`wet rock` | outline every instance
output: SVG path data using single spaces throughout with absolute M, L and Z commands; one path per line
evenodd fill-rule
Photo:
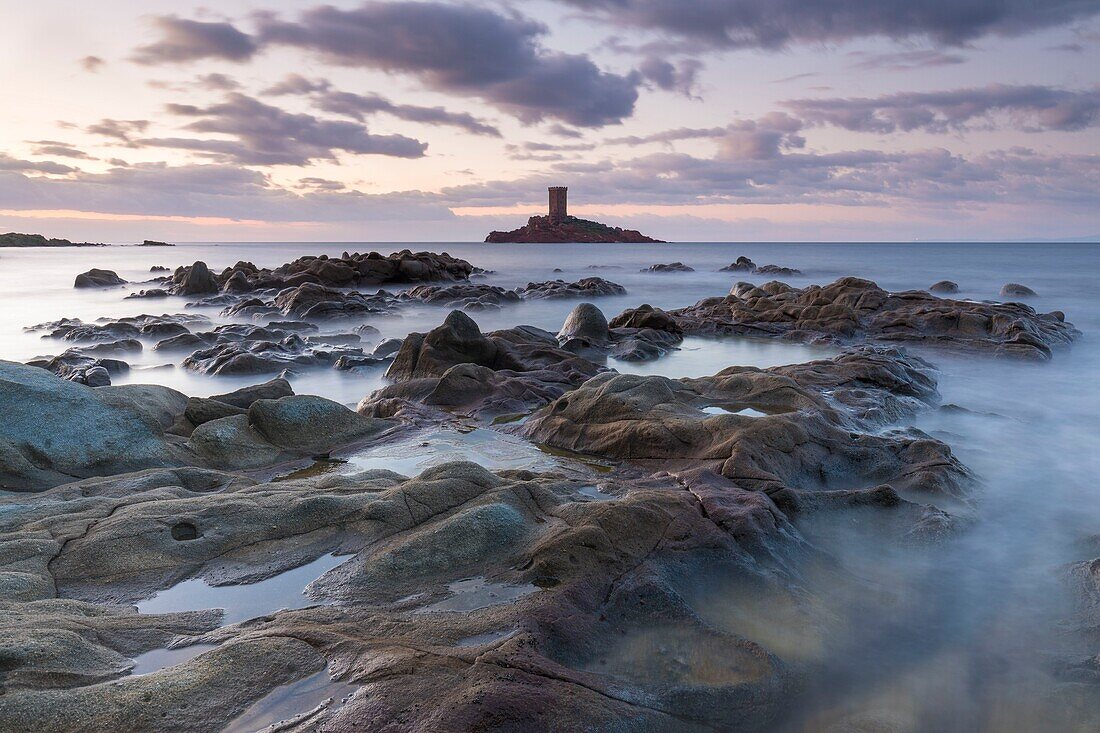
M 461 283 L 449 285 L 418 285 L 402 294 L 402 298 L 454 309 L 475 310 L 501 306 L 519 302 L 522 298 L 515 292 L 501 287 L 484 284 Z
M 1000 290 L 1001 297 L 1036 297 L 1037 293 L 1027 286 L 1017 283 L 1006 283 Z
M 590 303 L 582 303 L 571 311 L 558 334 L 559 342 L 566 342 L 570 340 L 577 339 L 596 346 L 605 345 L 610 342 L 610 331 L 607 319 L 599 308 Z
M 524 299 L 567 299 L 605 297 L 626 294 L 626 289 L 619 284 L 597 277 L 589 277 L 571 283 L 561 280 L 530 283 L 516 291 Z
M 249 408 L 253 403 L 259 400 L 275 400 L 294 395 L 293 389 L 288 381 L 283 378 L 276 378 L 263 383 L 240 388 L 226 394 L 213 395 L 210 399 L 245 409 Z
M 394 297 L 382 291 L 372 295 L 364 295 L 355 291 L 350 292 L 311 283 L 306 283 L 294 288 L 280 292 L 273 301 L 274 307 L 283 315 L 297 318 L 318 320 L 333 319 L 357 319 L 366 315 L 389 312 L 395 301 Z
M 84 372 L 82 382 L 90 387 L 102 387 L 111 385 L 111 380 L 110 375 L 107 369 L 100 365 L 96 365 L 89 368 Z
M 674 349 L 683 339 L 674 332 L 649 328 L 622 327 L 610 329 L 604 314 L 594 304 L 582 303 L 571 312 L 558 335 L 558 340 L 564 349 L 583 355 L 601 354 L 628 361 L 646 361 L 656 359 Z M 648 318 L 659 321 L 659 317 L 652 310 L 641 315 L 638 320 Z
M 331 366 L 343 355 L 363 355 L 360 349 L 323 350 L 311 347 L 298 336 L 290 335 L 279 341 L 247 340 L 224 341 L 208 348 L 195 351 L 183 360 L 182 366 L 202 373 L 218 375 L 244 375 L 277 374 L 287 369 Z
M 178 268 L 172 276 L 172 292 L 179 295 L 200 295 L 220 292 L 220 288 L 217 280 L 204 261 L 197 261 L 191 266 Z
M 664 264 L 655 264 L 640 271 L 643 272 L 664 273 L 683 272 L 694 272 L 694 268 L 688 266 L 681 262 L 675 262 Z
M 167 290 L 159 288 L 152 289 L 144 289 L 134 293 L 127 295 L 125 299 L 157 299 L 166 298 L 170 295 Z
M 803 274 L 800 270 L 793 268 L 771 264 L 757 267 L 754 273 L 764 275 L 795 276 Z
M 70 349 L 55 357 L 37 359 L 29 361 L 27 365 L 43 368 L 64 379 L 82 384 L 87 384 L 87 374 L 89 370 L 98 367 L 103 368 L 108 374 L 108 384 L 110 375 L 119 375 L 127 373 L 130 369 L 129 365 L 124 361 L 108 358 L 102 358 L 93 356 L 80 349 Z M 102 382 L 102 375 L 97 373 L 95 380 Z
M 182 461 L 182 452 L 167 443 L 160 427 L 147 418 L 144 406 L 124 398 L 135 393 L 118 387 L 114 393 L 108 393 L 58 378 L 43 369 L 0 361 L 0 412 L 7 416 L 0 423 L 0 488 L 20 491 L 35 490 L 76 478 L 168 465 Z M 179 394 L 165 388 L 155 388 L 162 392 Z
M 935 283 L 929 287 L 929 292 L 940 294 L 954 294 L 959 292 L 959 287 L 957 283 L 947 280 L 942 280 Z
M 309 395 L 295 395 L 274 400 L 264 399 L 252 403 L 248 410 L 249 425 L 264 437 L 266 441 L 284 450 L 312 455 L 326 453 L 334 447 L 348 444 L 374 435 L 393 426 L 390 422 L 362 416 L 338 403 L 321 397 Z
M 86 272 L 79 274 L 75 279 L 74 287 L 79 288 L 113 287 L 126 284 L 126 281 L 121 278 L 113 271 L 94 268 Z
M 1053 314 L 1040 314 L 1022 303 L 982 303 L 937 297 L 923 291 L 887 292 L 872 282 L 848 276 L 823 287 L 814 285 L 799 289 L 774 281 L 760 286 L 739 282 L 726 297 L 707 298 L 693 306 L 670 312 L 685 334 L 704 335 L 734 334 L 781 338 L 806 342 L 823 341 L 850 343 L 858 340 L 915 344 L 965 351 L 978 351 L 1000 356 L 1038 360 L 1050 359 L 1053 348 L 1071 343 L 1080 332 Z
M 457 364 L 468 363 L 486 366 L 494 370 L 507 369 L 522 370 L 523 366 L 515 354 L 499 341 L 486 337 L 472 319 L 460 311 L 451 311 L 442 325 L 426 334 L 410 333 L 404 340 L 401 347 L 386 374 L 388 378 L 398 381 L 422 377 L 441 376 L 448 368 Z
M 665 311 L 648 304 L 644 304 L 636 308 L 627 309 L 609 321 L 609 327 L 616 329 L 651 329 L 679 335 L 682 330 L 677 320 Z
M 385 358 L 396 354 L 400 349 L 404 339 L 389 338 L 378 343 L 372 351 L 371 356 L 377 358 Z
M 187 403 L 184 415 L 195 427 L 217 419 L 246 414 L 247 410 L 215 399 L 196 397 L 190 397 Z
M 749 258 L 744 256 L 739 256 L 736 261 L 724 267 L 720 268 L 720 272 L 755 272 L 757 268 L 756 264 Z
M 842 488 L 867 481 L 890 483 L 897 489 L 953 499 L 963 497 L 968 475 L 945 445 L 922 434 L 881 435 L 858 432 L 878 427 L 934 399 L 935 389 L 928 364 L 889 352 L 863 350 L 826 361 L 769 370 L 732 367 L 712 377 L 674 380 L 655 376 L 600 374 L 534 414 L 519 429 L 527 438 L 565 450 L 644 462 L 688 462 L 711 466 L 743 488 L 773 493 L 784 489 L 808 491 Z M 746 407 L 767 413 L 762 417 L 739 415 Z M 702 410 L 711 405 L 720 405 L 719 412 Z M 833 405 L 842 400 L 843 410 Z
M 240 262 L 213 277 L 214 290 L 208 289 L 211 282 L 203 277 L 204 288 L 201 292 L 223 292 L 237 294 L 263 290 L 280 290 L 310 284 L 334 288 L 345 288 L 397 283 L 411 283 L 467 280 L 474 272 L 474 267 L 467 262 L 444 253 L 414 252 L 405 250 L 385 256 L 376 252 L 345 254 L 338 258 L 331 258 L 326 255 L 303 257 L 274 269 L 260 268 L 249 262 Z M 186 267 L 173 276 L 176 281 L 190 274 Z
M 557 339 L 551 334 L 532 327 L 521 327 L 483 334 L 473 320 L 460 311 L 453 311 L 441 326 L 426 334 L 412 333 L 404 341 L 385 376 L 399 383 L 374 392 L 360 403 L 359 411 L 365 414 L 380 414 L 381 405 L 396 400 L 415 402 L 485 414 L 515 411 L 543 404 L 603 369 L 591 361 L 559 347 Z
M 191 351 L 209 346 L 217 340 L 216 336 L 208 333 L 202 334 L 187 333 L 161 340 L 153 347 L 155 351 L 169 352 L 176 351 Z

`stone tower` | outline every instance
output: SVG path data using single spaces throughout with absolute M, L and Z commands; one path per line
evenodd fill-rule
M 556 187 L 549 187 L 549 218 L 551 223 L 561 223 L 568 217 L 567 210 L 567 187 L 561 186 Z

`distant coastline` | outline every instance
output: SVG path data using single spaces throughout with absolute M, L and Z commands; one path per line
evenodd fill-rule
M 39 234 L 30 234 L 11 232 L 0 235 L 0 247 L 9 248 L 48 247 L 98 247 L 109 246 L 103 243 L 93 243 L 87 242 L 75 243 L 67 239 L 49 238 Z

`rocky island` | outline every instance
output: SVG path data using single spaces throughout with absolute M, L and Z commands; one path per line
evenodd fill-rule
M 69 247 L 102 246 L 106 245 L 88 242 L 76 243 L 66 239 L 54 238 L 47 238 L 43 235 L 11 232 L 4 234 L 0 234 L 0 247 Z
M 545 216 L 534 216 L 529 219 L 527 225 L 511 231 L 493 231 L 484 240 L 488 243 L 662 243 L 662 241 L 645 236 L 636 230 L 613 227 L 597 222 L 578 218 L 567 214 L 567 189 L 563 187 L 550 187 L 549 192 L 549 214 Z

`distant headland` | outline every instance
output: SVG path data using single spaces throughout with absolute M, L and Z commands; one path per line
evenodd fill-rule
M 102 244 L 84 242 L 79 244 L 66 239 L 48 238 L 39 234 L 29 234 L 10 232 L 5 234 L 0 234 L 0 247 L 76 247 L 107 246 Z
M 636 230 L 613 227 L 597 222 L 570 216 L 567 212 L 567 187 L 549 187 L 549 212 L 547 216 L 532 216 L 526 225 L 513 231 L 493 231 L 484 240 L 488 243 L 661 243 L 662 241 L 645 236 Z

